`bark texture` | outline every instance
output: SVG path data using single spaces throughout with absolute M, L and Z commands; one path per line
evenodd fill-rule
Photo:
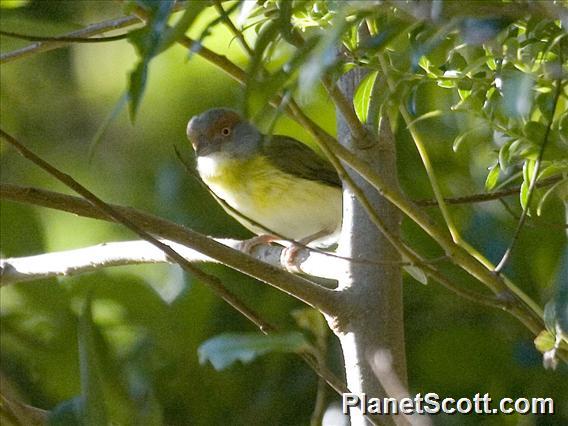
M 355 258 L 387 263 L 379 266 L 352 262 L 348 272 L 339 282 L 339 288 L 348 307 L 347 313 L 340 320 L 340 326 L 336 331 L 342 346 L 348 386 L 352 392 L 366 393 L 368 397 L 386 397 L 389 390 L 383 387 L 385 381 L 376 375 L 381 366 L 377 364 L 383 355 L 389 354 L 392 360 L 390 375 L 396 377 L 406 389 L 406 370 L 402 294 L 402 278 L 399 254 L 371 221 L 367 213 L 348 186 L 344 185 L 343 199 L 344 207 L 344 224 L 339 246 L 340 255 Z M 387 119 L 382 119 L 377 142 L 363 147 L 351 138 L 351 133 L 342 116 L 338 114 L 338 136 L 341 143 L 373 166 L 390 185 L 397 185 L 396 158 L 394 139 Z M 393 234 L 399 235 L 401 217 L 399 211 L 356 174 L 348 170 L 355 183 L 361 188 L 375 210 Z M 357 87 L 365 75 L 363 70 L 355 69 L 342 77 L 338 85 L 346 98 L 351 100 Z M 366 424 L 365 419 L 360 414 L 352 413 L 352 424 Z M 377 419 L 387 424 L 394 423 L 391 417 Z

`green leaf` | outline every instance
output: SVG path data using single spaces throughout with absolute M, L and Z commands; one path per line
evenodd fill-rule
M 496 185 L 498 181 L 500 170 L 499 164 L 497 161 L 489 170 L 489 172 L 485 182 L 485 188 L 487 191 L 491 191 Z
M 548 199 L 553 194 L 556 192 L 561 192 L 560 189 L 564 186 L 568 188 L 568 180 L 564 179 L 559 181 L 554 184 L 549 188 L 548 188 L 539 201 L 537 208 L 537 215 L 540 216 L 542 212 L 544 205 Z
M 82 413 L 82 420 L 85 425 L 106 425 L 109 421 L 104 398 L 103 386 L 101 378 L 101 362 L 98 350 L 96 331 L 92 317 L 92 297 L 90 294 L 86 299 L 82 314 L 79 320 L 79 351 L 81 382 L 81 392 L 84 403 Z
M 258 3 L 254 0 L 242 0 L 241 2 L 240 0 L 241 9 L 239 13 L 239 15 L 237 19 L 237 25 L 242 27 L 243 25 L 251 15 L 253 11 L 256 7 Z M 263 9 L 259 7 L 260 11 L 261 10 Z
M 531 182 L 535 169 L 536 165 L 536 161 L 531 160 L 527 160 L 523 165 L 523 179 L 527 184 L 527 186 Z
M 474 132 L 474 129 L 470 129 L 458 135 L 454 140 L 452 146 L 453 151 L 456 152 L 458 151 L 462 144 L 470 134 Z
M 315 336 L 319 338 L 325 338 L 327 335 L 329 329 L 325 320 L 322 314 L 318 310 L 308 307 L 297 309 L 291 312 L 291 314 L 295 320 L 299 327 L 309 331 Z
M 566 277 L 568 270 L 568 250 L 565 250 L 564 259 L 564 264 L 562 268 L 559 272 L 559 277 L 557 283 L 557 289 L 555 297 L 556 325 L 556 331 L 564 340 L 567 345 L 568 343 L 568 281 Z
M 520 203 L 523 209 L 523 210 L 527 208 L 528 200 L 528 193 L 529 185 L 527 181 L 523 181 L 521 185 L 519 196 L 520 196 Z
M 9 9 L 22 7 L 27 5 L 30 1 L 31 0 L 3 0 L 1 1 L 0 2 L 0 8 L 4 8 Z
M 158 53 L 165 51 L 175 42 L 182 37 L 198 16 L 207 5 L 205 2 L 188 2 L 185 10 L 183 14 L 173 27 L 168 30 L 166 30 L 161 38 L 158 48 Z
M 288 80 L 289 75 L 282 69 L 271 75 L 264 71 L 264 63 L 267 61 L 265 52 L 268 50 L 270 45 L 274 43 L 278 36 L 279 30 L 278 22 L 272 21 L 263 27 L 258 37 L 254 47 L 254 51 L 249 64 L 244 96 L 244 112 L 245 116 L 249 117 L 254 106 L 258 104 L 264 107 L 272 97 L 282 86 Z
M 122 370 L 111 356 L 106 340 L 94 322 L 92 313 L 93 309 L 92 297 L 90 292 L 86 299 L 82 314 L 79 319 L 78 330 L 81 389 L 81 395 L 83 403 L 82 417 L 82 423 L 88 425 L 111 424 L 123 424 L 137 418 L 138 414 L 127 388 L 127 384 L 123 381 Z
M 546 127 L 543 123 L 532 121 L 528 121 L 523 128 L 523 133 L 527 138 L 531 142 L 536 145 L 542 145 L 546 131 Z
M 513 141 L 509 140 L 503 144 L 499 151 L 499 163 L 501 170 L 506 171 L 509 166 L 510 162 L 510 148 Z
M 333 24 L 329 30 L 321 37 L 317 45 L 313 50 L 309 58 L 302 67 L 300 71 L 299 89 L 301 93 L 311 93 L 313 89 L 325 72 L 335 65 L 337 61 L 336 47 L 343 33 L 348 26 L 348 22 L 342 11 L 334 17 Z
M 298 332 L 283 333 L 266 335 L 254 333 L 227 333 L 216 336 L 208 340 L 201 345 L 198 350 L 199 361 L 202 364 L 209 361 L 217 371 L 224 369 L 238 361 L 245 363 L 249 363 L 259 356 L 271 352 L 297 353 L 309 350 L 310 346 L 304 336 Z
M 508 116 L 522 118 L 527 117 L 531 110 L 533 101 L 533 90 L 534 82 L 533 77 L 529 74 L 528 74 L 516 70 L 505 73 L 503 80 L 503 84 L 502 88 L 503 96 L 503 106 Z
M 128 96 L 130 104 L 130 117 L 133 122 L 137 113 L 145 88 L 147 78 L 149 63 L 154 56 L 159 53 L 161 42 L 167 26 L 167 22 L 175 1 L 168 0 L 159 2 L 153 1 L 144 3 L 150 8 L 151 15 L 145 27 L 139 30 L 131 31 L 128 37 L 128 41 L 135 46 L 140 60 L 135 69 L 131 72 L 129 81 Z
M 556 324 L 556 307 L 553 299 L 545 304 L 543 317 L 546 329 L 552 334 L 555 334 Z M 548 350 L 551 348 L 547 349 Z
M 408 274 L 412 276 L 415 280 L 424 285 L 427 285 L 428 281 L 428 277 L 427 276 L 422 269 L 416 266 L 412 265 L 405 265 L 403 268 Z
M 353 102 L 356 113 L 359 119 L 363 123 L 367 123 L 370 102 L 374 86 L 375 86 L 376 80 L 378 73 L 377 71 L 370 73 L 362 80 L 357 89 L 354 96 Z
M 445 113 L 441 110 L 434 110 L 423 114 L 420 116 L 414 119 L 409 123 L 407 124 L 407 128 L 409 128 L 418 122 L 428 119 L 429 119 L 441 116 Z
M 564 160 L 558 161 L 546 166 L 540 170 L 538 178 L 539 180 L 558 175 L 565 173 L 568 173 L 568 159 Z
M 537 350 L 542 353 L 546 352 L 554 348 L 555 341 L 555 337 L 548 330 L 544 330 L 539 333 L 539 335 L 534 339 L 534 343 Z

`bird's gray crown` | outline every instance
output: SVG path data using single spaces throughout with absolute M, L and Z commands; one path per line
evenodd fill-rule
M 187 135 L 195 150 L 198 156 L 202 156 L 217 152 L 223 152 L 236 157 L 245 157 L 250 155 L 256 151 L 260 146 L 262 136 L 258 130 L 252 125 L 244 120 L 239 113 L 231 109 L 225 108 L 216 108 L 207 111 L 199 115 L 192 117 L 187 126 Z

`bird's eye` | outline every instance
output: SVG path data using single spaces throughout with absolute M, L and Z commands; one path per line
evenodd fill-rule
M 222 129 L 221 132 L 223 136 L 229 136 L 231 133 L 231 129 L 227 127 L 226 127 Z

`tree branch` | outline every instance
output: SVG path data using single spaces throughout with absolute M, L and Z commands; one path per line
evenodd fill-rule
M 333 315 L 335 307 L 335 292 L 306 279 L 280 270 L 221 244 L 202 235 L 186 229 L 191 236 L 188 246 L 196 250 L 220 261 L 224 264 L 261 280 L 297 298 L 327 314 Z M 177 263 L 184 266 L 191 273 L 207 283 L 209 276 L 188 262 L 174 250 L 158 241 L 144 230 L 133 217 L 133 221 L 120 211 L 105 203 L 69 176 L 61 172 L 34 154 L 1 129 L 0 135 L 23 155 L 47 171 L 86 198 L 93 207 L 110 220 L 122 223 L 142 238 L 152 243 L 162 250 Z
M 479 203 L 497 200 L 513 195 L 518 195 L 521 189 L 520 185 L 515 187 L 504 189 L 503 190 L 485 193 L 481 193 L 458 197 L 452 197 L 444 198 L 444 200 L 447 204 L 451 204 L 455 205 L 460 204 L 464 204 Z M 558 176 L 542 180 L 536 184 L 536 188 L 546 187 L 554 184 L 562 180 L 563 176 Z M 438 205 L 437 200 L 429 199 L 421 199 L 419 200 L 414 200 L 414 203 L 419 206 L 428 207 L 433 207 Z
M 24 257 L 0 259 L 0 287 L 16 283 L 61 276 L 71 276 L 89 272 L 93 272 L 101 268 L 116 266 L 157 263 L 175 263 L 163 252 L 144 240 L 107 242 L 94 246 L 77 249 Z M 301 251 L 295 257 L 296 262 L 292 264 L 281 262 L 283 247 L 265 244 L 256 246 L 252 249 L 251 256 L 261 261 L 288 271 L 298 273 L 303 273 L 331 280 L 335 280 L 336 275 L 344 272 L 346 265 L 341 265 L 342 262 L 330 262 L 324 254 L 318 253 L 311 253 L 307 250 Z M 191 248 L 172 240 L 160 239 L 161 242 L 170 246 L 188 261 L 194 263 L 221 263 L 220 261 L 207 256 Z M 227 239 L 213 239 L 219 243 L 236 250 L 242 250 L 243 242 L 239 240 Z
M 90 25 L 82 29 L 68 33 L 62 38 L 86 38 L 95 35 L 141 23 L 141 21 L 137 16 L 131 15 L 105 21 Z M 48 51 L 67 46 L 74 41 L 58 39 L 54 40 L 38 41 L 22 48 L 0 55 L 0 64 L 2 64 L 38 53 Z
M 285 110 L 310 133 L 328 157 L 331 151 L 366 180 L 382 195 L 395 205 L 406 215 L 416 223 L 442 247 L 450 259 L 458 266 L 482 282 L 494 292 L 499 295 L 505 295 L 510 294 L 509 299 L 517 300 L 519 315 L 524 315 L 524 322 L 536 335 L 543 327 L 541 309 L 527 296 L 504 276 L 495 274 L 477 259 L 460 246 L 455 244 L 431 219 L 431 218 L 409 200 L 398 190 L 388 187 L 380 176 L 364 160 L 360 160 L 347 149 L 343 147 L 330 135 L 321 128 L 302 111 L 292 101 Z M 217 66 L 241 84 L 246 84 L 246 75 L 244 71 L 225 57 L 218 54 L 200 45 L 197 54 Z M 184 35 L 178 42 L 190 49 L 195 46 L 195 42 Z M 279 105 L 281 99 L 278 95 L 271 103 Z M 143 19 L 148 14 L 140 8 L 140 15 Z M 43 49 L 36 51 L 50 50 L 62 44 Z M 109 31 L 107 29 L 99 32 Z M 53 42 L 58 43 L 67 44 L 62 42 Z
M 243 34 L 234 24 L 225 10 L 220 0 L 213 0 L 214 6 L 216 10 L 219 14 L 223 22 L 240 43 L 242 47 L 246 52 L 251 57 L 254 53 L 248 44 Z

